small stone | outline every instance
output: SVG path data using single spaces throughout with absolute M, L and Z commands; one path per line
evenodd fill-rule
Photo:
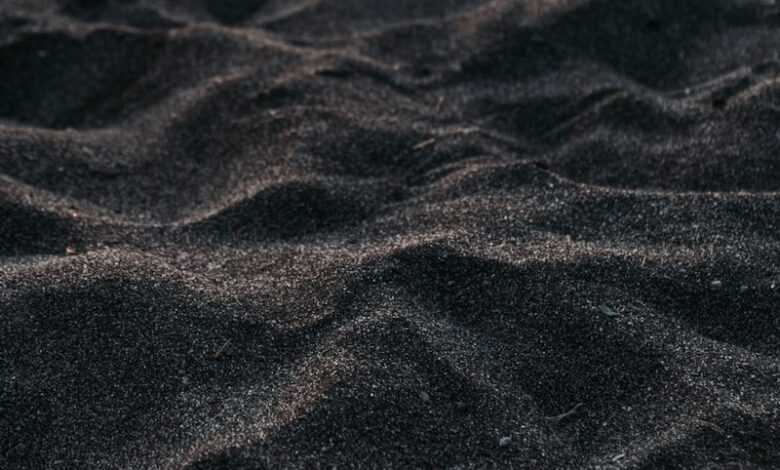
M 423 391 L 422 390 L 419 394 L 420 399 L 424 402 L 429 402 L 431 398 L 430 399 L 430 395 L 427 392 Z
M 719 287 L 722 285 L 722 281 L 717 279 L 711 281 L 711 285 L 714 287 Z
M 181 380 L 184 385 L 189 385 L 191 382 L 189 377 L 185 376 L 183 376 Z
M 506 436 L 499 438 L 499 446 L 502 447 L 507 447 L 511 442 L 511 437 L 507 436 Z

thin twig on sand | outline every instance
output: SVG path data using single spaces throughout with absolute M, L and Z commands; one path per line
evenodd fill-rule
M 580 402 L 567 412 L 554 416 L 549 417 L 545 417 L 546 420 L 551 422 L 558 423 L 576 413 L 585 403 Z
M 415 150 L 419 150 L 434 144 L 436 143 L 436 138 L 431 138 L 417 144 L 413 147 Z
M 225 341 L 225 342 L 212 356 L 213 358 L 218 359 L 222 357 L 226 350 L 230 342 L 230 339 L 229 339 Z

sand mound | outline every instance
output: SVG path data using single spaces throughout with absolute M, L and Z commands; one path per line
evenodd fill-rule
M 778 132 L 779 10 L 769 2 L 729 1 L 281 1 L 74 1 L 12 0 L 0 9 L 0 468 L 234 469 L 291 468 L 780 469 L 780 136 Z

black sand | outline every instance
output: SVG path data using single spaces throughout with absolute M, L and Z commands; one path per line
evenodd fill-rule
M 780 8 L 774 1 L 663 0 L 430 0 L 102 1 L 6 0 L 0 3 L 0 469 L 526 468 L 533 469 L 779 469 L 780 457 Z

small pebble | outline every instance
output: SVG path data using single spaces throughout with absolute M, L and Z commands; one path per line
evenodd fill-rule
M 499 441 L 499 446 L 502 447 L 507 447 L 511 442 L 511 437 L 507 436 L 503 436 L 505 437 L 501 437 Z
M 422 390 L 419 394 L 420 399 L 424 402 L 429 402 L 430 400 L 430 396 L 427 392 L 423 391 Z
M 711 285 L 714 287 L 719 287 L 722 285 L 722 281 L 717 279 L 711 282 Z

